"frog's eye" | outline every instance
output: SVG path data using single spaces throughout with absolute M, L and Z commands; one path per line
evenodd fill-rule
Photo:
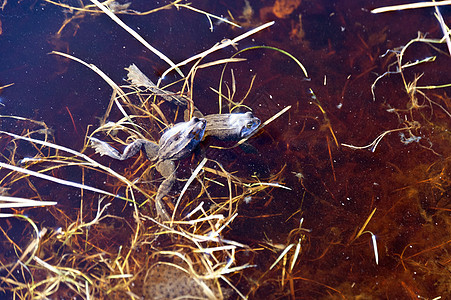
M 250 129 L 253 127 L 253 122 L 248 122 L 246 125 L 247 128 Z

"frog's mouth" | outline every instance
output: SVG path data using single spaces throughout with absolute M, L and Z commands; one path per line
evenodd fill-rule
M 195 130 L 193 130 L 194 138 L 194 139 L 198 141 L 202 140 L 205 132 L 206 124 L 206 120 L 199 120 L 199 125 L 198 123 Z
M 241 130 L 240 134 L 240 138 L 244 138 L 250 135 L 256 131 L 258 131 L 257 130 L 261 123 L 260 119 L 254 117 L 252 121 L 248 122 Z

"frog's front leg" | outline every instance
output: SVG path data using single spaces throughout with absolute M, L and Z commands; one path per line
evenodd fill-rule
M 127 146 L 122 154 L 111 146 L 105 142 L 93 137 L 90 137 L 91 145 L 95 150 L 95 152 L 100 154 L 101 156 L 106 155 L 112 158 L 119 160 L 124 160 L 129 158 L 133 156 L 138 152 L 139 152 L 143 145 L 145 146 L 145 150 L 146 154 L 149 159 L 155 159 L 158 152 L 158 145 L 149 141 L 142 139 L 138 139 L 133 142 Z
M 160 185 L 157 192 L 155 203 L 156 207 L 157 213 L 163 220 L 168 221 L 172 218 L 170 216 L 165 208 L 164 204 L 162 200 L 164 196 L 165 196 L 171 191 L 172 187 L 176 180 L 175 163 L 171 160 L 167 160 L 158 162 L 156 167 L 158 171 L 165 179 Z

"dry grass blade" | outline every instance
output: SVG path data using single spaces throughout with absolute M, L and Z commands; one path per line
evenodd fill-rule
M 56 267 L 49 264 L 39 258 L 35 256 L 33 259 L 40 265 L 52 272 L 64 278 L 65 279 L 77 284 L 76 280 L 81 278 L 85 280 L 90 284 L 92 285 L 93 283 L 91 279 L 85 274 L 78 270 L 73 268 L 61 267 Z
M 246 51 L 258 49 L 268 49 L 277 51 L 287 56 L 293 60 L 301 69 L 306 78 L 308 78 L 308 73 L 306 69 L 302 63 L 295 57 L 293 55 L 286 51 L 275 47 L 267 46 L 252 46 L 254 47 L 249 47 L 241 50 L 238 52 L 236 53 L 240 53 Z
M 173 2 L 163 6 L 147 11 L 143 12 L 127 9 L 131 3 L 131 2 L 126 3 L 122 5 L 113 0 L 103 1 L 103 4 L 106 5 L 117 14 L 141 15 L 146 15 L 151 14 L 157 12 L 161 10 L 169 9 L 173 7 L 175 3 L 182 1 L 183 0 L 177 0 Z M 88 5 L 81 7 L 76 7 L 66 4 L 49 0 L 44 0 L 47 2 L 55 5 L 61 7 L 68 9 L 71 12 L 76 11 L 86 13 L 95 13 L 95 14 L 99 13 L 95 5 Z
M 365 229 L 367 225 L 373 216 L 376 211 L 377 207 L 376 209 L 375 207 L 365 222 L 360 230 L 355 237 L 354 240 L 361 236 L 361 235 Z
M 103 194 L 114 197 L 118 196 L 103 190 L 82 184 L 57 178 L 44 174 L 19 167 L 10 165 L 2 162 L 0 162 L 0 168 L 4 168 L 9 169 L 14 171 L 32 176 L 50 181 L 63 185 L 82 189 L 87 190 L 98 193 Z M 128 200 L 128 199 L 121 197 L 120 198 Z
M 284 250 L 279 256 L 276 260 L 271 266 L 269 270 L 272 270 L 277 264 L 280 260 L 284 258 L 285 255 L 289 252 L 292 247 L 294 247 L 294 244 L 289 244 L 291 245 L 287 246 Z
M 365 146 L 355 146 L 348 144 L 346 144 L 342 143 L 341 145 L 352 149 L 355 150 L 359 150 L 368 149 L 372 152 L 375 152 L 376 149 L 381 140 L 388 134 L 394 132 L 408 130 L 413 129 L 418 127 L 416 126 L 412 126 L 408 127 L 389 130 L 382 133 L 375 139 L 372 143 Z
M 211 254 L 214 252 L 227 250 L 231 250 L 236 249 L 236 246 L 229 245 L 231 246 L 225 246 L 217 247 L 207 248 L 197 249 L 193 250 L 194 253 L 198 253 Z
M 199 69 L 211 67 L 217 65 L 231 63 L 238 62 L 242 62 L 248 60 L 244 58 L 226 58 L 228 59 L 223 59 L 207 63 L 197 66 L 197 69 Z M 216 93 L 220 93 L 219 92 L 213 89 Z
M 4 89 L 13 85 L 15 84 L 13 83 L 9 83 L 11 84 L 7 84 L 3 86 L 0 86 L 0 92 L 3 88 Z
M 216 220 L 221 221 L 225 219 L 224 215 L 209 215 L 205 217 L 200 217 L 194 220 L 184 221 L 175 221 L 172 223 L 183 224 L 187 224 L 194 225 L 197 223 L 203 223 L 201 222 Z M 198 211 L 199 210 L 193 210 L 189 215 L 184 218 L 188 218 Z
M 229 46 L 235 45 L 239 41 L 244 39 L 268 27 L 272 26 L 276 22 L 272 21 L 262 25 L 243 34 L 231 40 L 224 40 L 220 43 L 218 43 L 209 49 L 199 54 L 193 56 L 179 63 L 174 67 L 170 68 L 163 73 L 157 84 L 158 87 L 162 79 L 170 72 L 176 68 L 187 64 L 193 61 L 204 57 L 214 52 Z
M 291 109 L 291 106 L 288 106 L 283 109 L 267 120 L 258 128 L 260 129 L 253 131 L 255 132 L 245 138 L 241 139 L 237 144 L 232 147 L 232 148 L 240 145 L 244 143 L 250 138 L 256 134 L 263 128 L 286 112 L 290 109 Z
M 284 186 L 280 184 L 276 183 L 262 182 L 256 182 L 258 183 L 246 184 L 244 185 L 247 186 L 252 189 L 258 186 L 268 186 L 282 188 L 288 190 L 292 190 L 292 189 L 286 186 Z
M 378 266 L 378 260 L 379 262 L 378 255 L 378 251 L 376 237 L 373 233 L 368 231 L 368 233 L 370 233 L 372 237 L 373 250 L 374 250 L 375 257 L 375 261 Z
M 52 51 L 51 54 L 54 54 L 62 56 L 71 59 L 80 63 L 84 65 L 89 68 L 96 73 L 110 85 L 116 93 L 118 93 L 121 98 L 123 99 L 124 103 L 130 102 L 127 96 L 117 84 L 112 80 L 101 70 L 94 65 L 93 64 L 89 64 L 80 59 L 65 53 L 60 52 L 56 51 Z M 125 117 L 131 122 L 132 122 L 130 118 L 123 108 L 115 98 L 114 100 L 118 108 Z
M 405 4 L 392 6 L 388 6 L 375 9 L 371 10 L 372 13 L 381 13 L 400 10 L 414 9 L 421 8 L 425 8 L 429 7 L 440 6 L 451 5 L 451 1 L 447 0 L 448 1 L 432 2 L 422 2 Z
M 355 237 L 351 239 L 350 243 L 352 243 L 356 240 L 362 235 L 366 233 L 367 233 L 371 234 L 372 238 L 373 252 L 374 250 L 375 257 L 375 261 L 377 265 L 379 260 L 378 257 L 378 253 L 376 237 L 371 231 L 364 231 L 372 218 L 377 209 L 375 207 L 368 217 L 359 231 L 355 236 Z
M 290 109 L 291 109 L 291 106 L 288 106 L 283 109 L 267 120 L 260 126 L 260 129 L 266 126 L 270 123 L 272 122 Z
M 440 12 L 439 8 L 436 6 L 435 7 L 436 12 L 435 15 L 438 20 L 444 36 L 443 38 L 445 39 L 448 49 L 450 56 L 451 54 L 451 48 L 450 31 L 445 22 L 441 13 Z
M 0 203 L 0 209 L 3 208 L 19 208 L 30 207 L 49 206 L 56 205 L 57 203 L 58 202 L 48 201 L 38 201 L 25 198 L 14 197 L 6 196 L 0 196 L 0 201 L 7 202 L 5 203 Z
M 151 14 L 157 12 L 161 10 L 165 10 L 170 9 L 178 3 L 184 0 L 176 0 L 170 3 L 154 9 L 148 11 L 142 12 L 135 12 L 135 10 L 133 14 L 138 15 L 146 15 Z
M 44 127 L 44 131 L 47 130 L 48 130 L 48 128 L 44 122 L 40 121 L 38 121 L 22 117 L 16 116 L 4 115 L 0 115 L 0 118 L 8 118 L 15 119 L 17 120 L 30 122 L 38 125 Z
M 249 298 L 248 297 L 242 294 L 240 290 L 231 283 L 228 279 L 223 276 L 219 277 L 225 282 L 239 295 L 241 299 L 245 300 Z
M 146 41 L 135 31 L 128 26 L 121 20 L 110 10 L 97 0 L 89 0 L 93 3 L 99 8 L 114 21 L 125 30 L 129 33 L 136 39 L 140 42 L 147 48 L 155 54 L 161 59 L 167 63 L 174 69 L 178 72 L 180 76 L 184 77 L 183 73 L 178 68 L 170 59 L 158 50 L 152 46 Z
M 220 17 L 217 16 L 201 10 L 193 7 L 189 4 L 191 3 L 185 4 L 174 3 L 174 5 L 177 9 L 181 8 L 185 8 L 199 13 L 203 14 L 208 18 L 210 25 L 210 30 L 213 31 L 213 24 L 211 20 L 211 18 L 213 18 L 221 21 L 236 27 L 241 28 L 241 26 L 228 20 L 228 19 Z
M 111 217 L 110 215 L 103 215 L 108 208 L 111 204 L 112 203 L 108 203 L 103 206 L 104 207 L 101 206 L 103 199 L 104 198 L 100 198 L 98 202 L 96 215 L 95 216 L 90 222 L 84 223 L 86 222 L 82 222 L 79 224 L 75 224 L 75 228 L 70 228 L 70 225 L 68 231 L 69 235 L 84 228 L 89 228 L 97 224 L 102 220 L 106 218 Z
M 443 105 L 433 100 L 423 92 L 420 90 L 429 90 L 449 87 L 451 84 L 434 85 L 422 86 L 418 86 L 418 82 L 422 75 L 416 75 L 412 81 L 407 81 L 403 71 L 407 68 L 417 66 L 423 63 L 432 63 L 436 61 L 436 56 L 432 56 L 403 63 L 405 53 L 411 45 L 418 42 L 426 44 L 438 52 L 445 54 L 444 52 L 435 46 L 435 44 L 443 44 L 446 40 L 449 50 L 450 48 L 447 38 L 449 38 L 449 29 L 444 23 L 439 20 L 440 24 L 445 35 L 445 37 L 441 39 L 430 39 L 419 33 L 418 34 L 417 38 L 410 40 L 406 45 L 394 50 L 389 50 L 385 53 L 394 53 L 396 60 L 388 66 L 388 71 L 377 77 L 371 86 L 371 91 L 374 102 L 376 99 L 375 88 L 379 80 L 391 74 L 399 74 L 403 82 L 405 90 L 408 95 L 410 100 L 407 105 L 410 110 L 415 109 L 420 109 L 426 106 L 418 104 L 418 94 L 425 98 L 431 105 L 435 105 L 440 108 L 443 112 L 451 117 L 451 113 L 447 109 L 447 104 Z M 393 112 L 401 111 L 403 110 L 394 108 L 386 111 Z M 439 13 L 435 15 L 439 18 Z M 395 67 L 393 71 L 390 68 Z
M 193 172 L 188 180 L 184 186 L 182 190 L 174 208 L 173 214 L 172 214 L 170 226 L 172 226 L 175 216 L 177 209 L 179 205 L 184 194 L 188 188 L 189 186 L 196 177 L 198 174 L 200 172 L 207 161 L 207 158 L 204 158 L 199 164 Z
M 44 0 L 44 1 L 60 7 L 65 8 L 71 11 L 75 11 L 91 13 L 98 13 L 98 10 L 94 9 L 91 10 L 91 8 L 95 8 L 95 6 L 93 5 L 89 5 L 81 7 L 76 7 L 66 4 L 49 0 Z
M 292 258 L 292 261 L 290 267 L 290 272 L 293 271 L 295 265 L 298 257 L 300 253 L 301 249 L 301 240 L 300 238 L 296 246 L 295 252 Z
M 423 86 L 416 86 L 416 89 L 419 90 L 430 90 L 444 88 L 451 87 L 451 83 L 449 84 L 439 85 Z

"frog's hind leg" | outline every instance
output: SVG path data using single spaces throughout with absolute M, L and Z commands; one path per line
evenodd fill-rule
M 160 185 L 158 189 L 157 194 L 155 201 L 155 205 L 158 216 L 160 216 L 164 221 L 168 221 L 172 219 L 171 218 L 166 209 L 164 204 L 163 197 L 167 195 L 167 194 L 171 189 L 176 179 L 176 175 L 171 175 L 170 177 L 165 179 Z
M 144 148 L 146 155 L 148 159 L 153 161 L 157 159 L 158 155 L 159 146 L 158 145 L 154 143 L 149 141 L 143 140 L 144 142 Z
M 136 140 L 125 148 L 123 153 L 121 154 L 115 149 L 105 142 L 92 137 L 90 137 L 91 145 L 95 150 L 95 152 L 100 154 L 101 156 L 106 155 L 112 158 L 119 160 L 124 160 L 129 158 L 133 156 L 138 152 L 139 152 L 143 145 L 145 146 L 146 154 L 148 157 L 151 156 L 153 158 L 157 157 L 152 152 L 158 153 L 158 145 L 146 140 L 142 139 L 138 139 Z M 156 148 L 155 152 L 152 148 Z M 149 145 L 150 144 L 154 145 L 154 147 Z
M 174 162 L 170 160 L 166 160 L 158 163 L 156 167 L 158 171 L 165 179 L 160 185 L 157 192 L 156 201 L 155 205 L 156 205 L 157 214 L 165 221 L 169 221 L 171 218 L 165 208 L 163 201 L 162 202 L 163 197 L 167 195 L 171 190 L 176 180 L 175 166 Z

